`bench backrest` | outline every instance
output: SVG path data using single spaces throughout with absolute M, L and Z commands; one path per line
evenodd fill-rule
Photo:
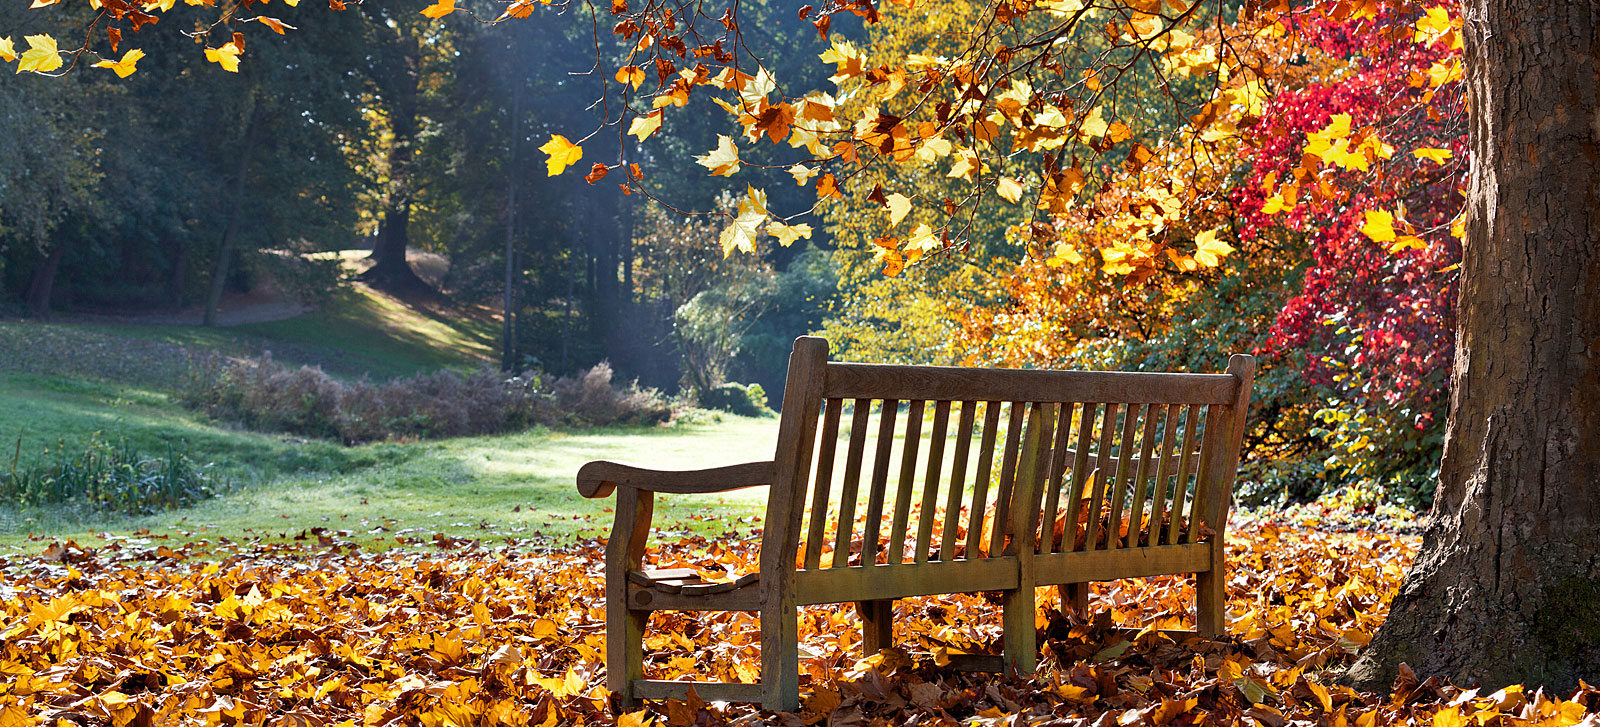
M 808 337 L 796 340 L 786 391 L 777 452 L 778 472 L 767 511 L 762 570 L 781 567 L 811 570 L 877 563 L 891 565 L 993 557 L 1026 548 L 1039 553 L 1193 542 L 1202 539 L 1192 523 L 1203 522 L 1220 533 L 1236 466 L 1243 421 L 1240 404 L 1247 401 L 1254 359 L 1236 355 L 1226 374 L 1189 374 L 1061 371 L 880 365 L 828 362 L 826 341 Z

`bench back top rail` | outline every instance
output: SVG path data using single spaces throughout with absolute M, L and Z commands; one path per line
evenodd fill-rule
M 1200 521 L 1219 533 L 1238 454 L 1233 410 L 1249 388 L 1249 357 L 1235 357 L 1228 374 L 1177 374 L 951 368 L 827 362 L 824 341 L 820 366 L 806 367 L 810 386 L 799 391 L 792 364 L 778 446 L 780 477 L 772 489 L 766 522 L 785 531 L 788 568 L 812 570 L 869 565 L 889 566 L 996 557 L 1024 548 L 1040 554 L 1197 542 Z M 796 341 L 796 355 L 819 353 L 817 338 Z M 784 459 L 792 463 L 790 480 L 780 476 Z M 1033 535 L 1013 542 L 1017 531 Z

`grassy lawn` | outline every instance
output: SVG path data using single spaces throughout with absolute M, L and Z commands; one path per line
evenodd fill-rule
M 194 537 L 288 537 L 313 526 L 350 531 L 352 539 L 393 546 L 392 532 L 425 538 L 439 531 L 457 538 L 602 535 L 609 526 L 609 501 L 583 500 L 572 484 L 578 467 L 592 459 L 613 459 L 668 469 L 689 469 L 771 457 L 776 421 L 728 416 L 702 424 L 576 432 L 538 430 L 515 434 L 424 442 L 341 447 L 334 443 L 220 428 L 168 402 L 164 394 L 130 387 L 24 374 L 0 374 L 0 435 L 6 443 L 5 468 L 21 441 L 21 466 L 39 458 L 43 447 L 84 441 L 94 433 L 127 438 L 148 453 L 162 452 L 171 443 L 199 462 L 216 462 L 215 476 L 232 484 L 230 491 L 190 509 L 135 518 L 74 507 L 20 509 L 0 506 L 0 546 L 29 547 L 28 534 L 85 539 L 98 532 L 194 533 Z M 663 528 L 719 533 L 730 527 L 750 528 L 737 519 L 760 515 L 763 498 L 758 490 L 727 495 L 663 498 L 656 517 Z
M 355 285 L 319 311 L 287 320 L 210 329 L 184 326 L 0 322 L 0 471 L 43 461 L 60 447 L 76 453 L 92 438 L 129 441 L 144 455 L 162 455 L 174 446 L 227 486 L 218 497 L 182 511 L 135 517 L 70 506 L 26 509 L 0 503 L 0 548 L 40 549 L 29 535 L 97 542 L 96 533 L 130 534 L 145 530 L 196 538 L 290 537 L 314 526 L 350 532 L 348 538 L 376 546 L 396 546 L 395 535 L 426 539 L 435 533 L 474 538 L 599 535 L 608 530 L 610 501 L 585 501 L 575 493 L 574 474 L 585 461 L 604 458 L 669 469 L 690 469 L 771 457 L 777 422 L 726 416 L 671 427 L 572 431 L 537 430 L 509 435 L 345 447 L 329 441 L 247 431 L 208 420 L 174 404 L 168 393 L 195 352 L 256 356 L 269 349 L 278 360 L 319 365 L 334 375 L 380 379 L 448 368 L 470 369 L 492 360 L 497 331 L 492 319 L 440 315 Z M 765 500 L 759 490 L 720 496 L 662 498 L 656 517 L 662 528 L 721 533 L 733 526 L 748 531 Z

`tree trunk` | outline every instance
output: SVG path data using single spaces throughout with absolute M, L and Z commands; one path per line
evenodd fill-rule
M 189 243 L 186 236 L 177 241 L 177 253 L 169 273 L 167 291 L 168 303 L 172 308 L 177 309 L 183 306 L 190 249 Z
M 400 47 L 400 66 L 391 72 L 387 108 L 393 138 L 387 153 L 389 183 L 383 202 L 383 214 L 370 258 L 376 263 L 361 275 L 361 279 L 379 288 L 402 295 L 432 295 L 437 293 L 413 271 L 406 259 L 406 251 L 409 245 L 409 217 L 415 191 L 414 167 L 419 128 L 419 109 L 422 53 L 419 39 L 399 29 L 393 41 Z
M 1391 607 L 1390 616 L 1348 676 L 1366 688 L 1387 687 L 1403 662 L 1423 677 L 1440 674 L 1461 685 L 1480 682 L 1489 690 L 1515 682 L 1566 692 L 1581 678 L 1600 676 L 1600 114 L 1597 98 L 1597 8 L 1591 1 L 1467 0 L 1465 37 L 1472 159 L 1451 408 L 1437 496 L 1419 556 Z
M 27 295 L 27 304 L 33 316 L 40 318 L 50 318 L 50 306 L 54 285 L 59 269 L 59 264 L 64 252 L 64 247 L 58 244 L 53 246 L 50 253 L 32 275 Z
M 226 218 L 211 276 L 203 317 L 203 325 L 209 327 L 217 326 L 220 304 L 230 270 L 237 225 L 237 206 L 243 204 L 243 192 L 251 163 L 258 129 L 257 110 L 253 91 L 247 101 L 246 129 L 237 171 L 233 180 L 232 191 L 225 203 Z

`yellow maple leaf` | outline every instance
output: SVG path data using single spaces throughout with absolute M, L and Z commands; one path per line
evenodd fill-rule
M 146 55 L 141 49 L 130 49 L 117 61 L 103 60 L 94 64 L 93 67 L 100 67 L 112 69 L 120 78 L 125 78 L 135 72 L 135 63 Z
M 648 709 L 642 709 L 636 712 L 622 714 L 617 720 L 617 727 L 649 727 L 653 720 L 653 718 L 649 713 Z
M 34 0 L 30 6 L 30 9 L 36 9 L 52 5 L 60 1 L 61 0 Z
M 730 256 L 736 250 L 751 253 L 755 252 L 755 241 L 762 225 L 766 220 L 766 216 L 754 209 L 742 205 L 739 213 L 728 227 L 721 232 L 719 239 L 725 257 Z
M 903 249 L 908 253 L 913 253 L 917 255 L 942 249 L 942 242 L 931 227 L 924 223 L 919 223 L 905 242 Z
M 798 186 L 804 186 L 814 177 L 819 173 L 818 169 L 808 167 L 802 164 L 797 164 L 788 168 L 788 172 L 795 180 Z
M 543 145 L 539 149 L 547 154 L 547 176 L 556 176 L 562 173 L 566 167 L 576 163 L 582 158 L 582 147 L 574 144 L 562 135 L 554 135 Z
M 1105 136 L 1109 129 L 1109 124 L 1103 119 L 1103 107 L 1096 107 L 1083 119 L 1079 128 L 1080 137 L 1086 141 L 1091 138 Z
M 890 225 L 898 225 L 910 211 L 912 208 L 911 199 L 897 192 L 888 196 L 885 201 L 885 206 L 890 218 Z
M 205 55 L 208 61 L 218 63 L 225 71 L 237 73 L 239 67 L 241 50 L 234 42 L 230 42 L 216 49 L 209 48 L 205 49 Z
M 615 75 L 615 79 L 620 83 L 631 85 L 633 89 L 637 90 L 642 84 L 646 78 L 646 74 L 644 70 L 636 66 L 631 65 L 620 68 Z
M 438 19 L 455 12 L 455 0 L 439 0 L 434 4 L 428 6 L 419 12 L 429 18 Z
M 813 230 L 809 224 L 805 223 L 793 225 L 788 225 L 775 220 L 768 224 L 767 232 L 779 240 L 780 245 L 787 247 L 802 238 L 808 239 L 812 236 Z
M 1217 237 L 1218 230 L 1209 230 L 1200 233 L 1195 237 L 1196 251 L 1194 258 L 1200 265 L 1208 267 L 1215 267 L 1220 264 L 1222 258 L 1234 251 L 1235 249 Z
M 1396 233 L 1393 227 L 1394 219 L 1393 215 L 1386 210 L 1367 210 L 1365 214 L 1365 220 L 1361 230 L 1366 236 L 1377 242 L 1393 242 L 1396 238 Z
M 1449 149 L 1435 148 L 1420 148 L 1413 151 L 1414 156 L 1420 159 L 1429 159 L 1437 164 L 1442 165 L 1453 156 L 1453 152 Z
M 637 117 L 633 120 L 627 133 L 637 137 L 639 141 L 643 142 L 662 126 L 663 113 L 660 109 L 649 114 Z
M 695 156 L 697 163 L 711 170 L 712 176 L 730 176 L 738 172 L 740 168 L 740 162 L 737 148 L 734 144 L 732 138 L 726 135 L 718 135 L 718 146 L 713 150 L 705 155 Z
M 1024 190 L 1023 185 L 1018 181 L 1008 177 L 1002 177 L 998 179 L 997 188 L 997 192 L 1003 198 L 1014 204 L 1019 202 Z
M 15 61 L 18 57 L 15 50 L 12 38 L 8 37 L 0 37 L 0 61 L 9 62 Z
M 47 34 L 25 36 L 30 48 L 20 55 L 20 59 L 16 73 L 27 71 L 45 73 L 60 68 L 63 64 L 55 39 Z

